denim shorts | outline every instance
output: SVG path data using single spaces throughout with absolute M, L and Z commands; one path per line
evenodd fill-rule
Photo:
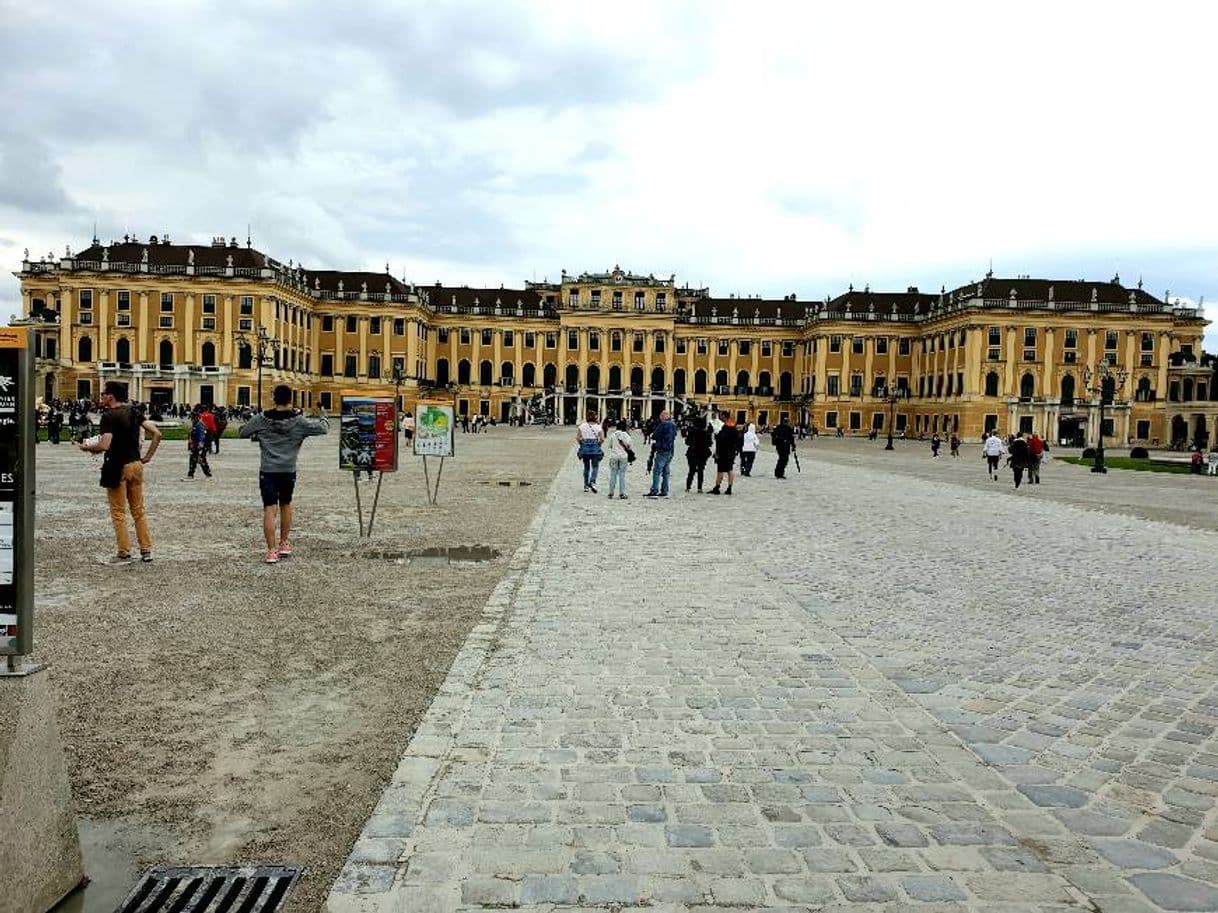
M 259 484 L 263 505 L 267 507 L 291 504 L 296 480 L 296 472 L 259 472 Z

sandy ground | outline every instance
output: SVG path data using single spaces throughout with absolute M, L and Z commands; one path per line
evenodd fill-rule
M 293 897 L 291 910 L 317 909 L 424 711 L 569 449 L 569 430 L 497 430 L 487 435 L 458 435 L 458 458 L 446 462 L 438 507 L 426 505 L 420 459 L 403 455 L 401 472 L 385 478 L 372 543 L 360 546 L 351 476 L 337 470 L 337 435 L 307 441 L 301 458 L 294 557 L 275 566 L 263 565 L 256 477 L 257 445 L 227 439 L 213 462 L 215 480 L 184 482 L 185 444 L 168 442 L 147 469 L 147 489 L 156 560 L 152 565 L 106 566 L 115 546 L 94 459 L 66 445 L 38 447 L 37 592 L 36 648 L 39 659 L 50 661 L 93 887 L 72 907 L 109 912 L 130 886 L 136 867 L 155 862 L 304 864 L 310 870 Z M 438 545 L 489 546 L 501 554 L 491 562 L 455 565 L 395 557 L 402 552 Z M 367 506 L 376 483 L 360 485 Z
M 963 486 L 1008 492 L 1013 497 L 1033 497 L 1059 501 L 1086 509 L 1169 522 L 1198 529 L 1211 530 L 1218 528 L 1218 479 L 1201 476 L 1112 469 L 1106 474 L 1092 474 L 1087 466 L 1073 465 L 1052 457 L 1043 470 L 1041 485 L 1014 490 L 1011 470 L 1001 469 L 998 483 L 989 479 L 979 444 L 962 444 L 960 457 L 953 460 L 945 442 L 938 459 L 931 458 L 930 442 L 896 441 L 893 453 L 884 451 L 885 440 L 821 437 L 796 444 L 806 472 L 819 460 L 886 469 L 898 474 Z M 1054 451 L 1052 456 L 1079 456 L 1079 450 Z M 1112 455 L 1126 456 L 1129 450 L 1113 450 Z

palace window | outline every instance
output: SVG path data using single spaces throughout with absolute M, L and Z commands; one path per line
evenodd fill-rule
M 202 314 L 216 314 L 216 296 L 213 294 L 204 294 L 202 301 Z
M 791 357 L 794 353 L 794 343 L 791 341 L 783 341 L 782 344 L 781 353 L 783 357 Z
M 1023 349 L 1023 360 L 1026 362 L 1032 362 L 1036 360 L 1037 353 L 1035 348 Z
M 644 348 L 644 340 L 642 334 L 636 333 L 633 338 L 632 350 L 635 352 L 643 352 Z
M 839 335 L 831 335 L 829 341 L 829 353 L 840 353 L 842 344 L 842 337 Z
M 322 315 L 322 320 L 321 331 L 325 333 L 330 333 L 334 331 L 334 320 L 333 315 L 327 315 Z
M 640 291 L 635 291 L 634 302 L 636 311 L 643 311 L 645 308 L 645 298 L 644 293 Z
M 761 342 L 761 357 L 768 358 L 772 357 L 772 341 L 766 340 Z
M 357 374 L 357 364 L 358 354 L 346 354 L 344 357 L 344 376 L 354 378 Z
M 1113 330 L 1108 330 L 1105 334 L 1105 350 L 1113 351 L 1117 349 L 1118 345 L 1118 332 Z
M 599 333 L 595 331 L 589 331 L 589 351 L 599 351 L 600 347 L 599 342 Z
M 216 330 L 216 318 L 213 316 L 202 318 L 202 329 L 212 331 Z
M 676 354 L 682 355 L 687 354 L 687 340 L 683 338 L 678 338 L 675 342 L 675 348 Z
M 825 423 L 827 428 L 834 429 L 837 427 L 838 413 L 837 411 L 827 411 L 825 414 Z
M 994 326 L 988 327 L 988 346 L 1001 346 L 1001 328 Z
M 738 341 L 738 353 L 742 356 L 747 356 L 751 354 L 751 341 L 749 340 L 743 339 Z
M 131 326 L 131 313 L 118 313 L 116 316 L 116 325 L 122 327 L 127 327 Z
M 840 377 L 837 375 L 829 375 L 827 378 L 827 395 L 831 397 L 835 397 L 839 395 L 840 391 Z
M 888 338 L 881 336 L 875 338 L 875 353 L 878 355 L 886 355 L 888 352 Z
M 345 319 L 345 332 L 355 334 L 358 330 L 358 317 L 354 315 L 348 315 Z
M 851 431 L 859 431 L 861 428 L 861 413 L 856 411 L 851 411 L 849 414 L 849 427 Z
M 864 337 L 860 336 L 854 336 L 852 339 L 852 353 L 860 355 L 864 354 Z
M 440 327 L 437 331 L 438 343 L 447 344 L 449 340 L 450 331 L 448 327 Z
M 614 310 L 618 311 L 622 310 L 623 304 L 623 295 L 621 291 L 613 291 L 612 304 Z
M 903 337 L 898 339 L 898 355 L 906 356 L 911 353 L 911 341 L 909 337 Z
M 729 354 L 729 341 L 725 339 L 721 339 L 717 341 L 717 354 L 725 356 Z
M 379 317 L 371 317 L 369 323 L 369 333 L 372 335 L 381 335 L 382 329 L 382 319 Z
M 240 308 L 239 313 L 243 316 L 253 316 L 254 300 L 252 296 L 243 296 L 240 300 Z
M 333 376 L 334 355 L 330 353 L 323 353 L 321 356 L 321 370 L 320 372 L 322 376 Z
M 579 334 L 577 330 L 572 329 L 567 331 L 567 348 L 571 351 L 578 351 L 579 347 Z
M 120 311 L 129 311 L 131 307 L 131 303 L 130 292 L 125 290 L 120 290 L 117 294 L 117 309 Z
M 381 360 L 379 354 L 370 354 L 368 357 L 368 368 L 367 373 L 370 378 L 379 378 L 381 374 Z
M 666 309 L 666 294 L 661 292 L 656 294 L 656 310 L 663 313 Z
M 1153 352 L 1154 348 L 1154 337 L 1152 332 L 1144 332 L 1141 334 L 1140 345 L 1141 352 Z
M 82 325 L 92 325 L 93 321 L 93 311 L 84 311 L 79 314 L 79 323 Z
M 872 395 L 877 397 L 885 395 L 886 385 L 886 376 L 882 374 L 878 374 L 873 378 Z
M 665 352 L 665 337 L 663 333 L 656 333 L 654 341 L 654 351 L 657 353 L 661 353 Z
M 696 343 L 696 353 L 700 355 L 706 355 L 708 351 L 708 344 L 706 339 L 699 338 Z
M 459 331 L 459 343 L 464 346 L 467 346 L 471 344 L 472 336 L 470 328 L 461 328 Z
M 1063 349 L 1077 349 L 1078 333 L 1077 329 L 1067 328 L 1065 332 L 1063 344 Z
M 571 289 L 569 292 L 569 307 L 574 308 L 578 308 L 579 304 L 580 296 L 578 289 Z
M 174 294 L 166 292 L 161 294 L 160 303 L 160 311 L 163 313 L 172 313 L 174 305 Z
M 93 305 L 93 294 L 92 290 L 85 289 L 78 292 L 78 299 L 79 309 L 83 311 L 92 309 Z
M 503 345 L 506 347 L 514 347 L 514 331 L 510 330 L 503 330 Z
M 557 346 L 557 332 L 547 332 L 545 335 L 545 348 L 550 349 L 555 349 Z
M 481 330 L 481 344 L 485 346 L 491 345 L 493 341 L 493 330 L 485 328 Z
M 536 347 L 536 334 L 530 330 L 524 333 L 524 347 L 531 349 Z
M 616 352 L 620 352 L 622 349 L 622 340 L 620 331 L 611 331 L 610 342 L 611 351 Z
M 162 329 L 173 329 L 173 314 L 161 315 L 159 319 L 159 327 Z
M 1024 329 L 1024 347 L 1027 348 L 1035 347 L 1037 343 L 1037 330 L 1033 327 L 1029 327 Z
M 405 370 L 405 358 L 401 356 L 392 356 L 391 366 L 392 376 L 398 378 L 404 378 L 406 373 Z
M 861 374 L 852 374 L 850 377 L 850 396 L 854 397 L 858 397 L 862 395 L 863 382 L 863 378 Z
M 590 293 L 591 297 L 591 306 L 595 309 L 599 309 L 601 305 L 601 290 L 597 289 L 593 289 Z
M 404 318 L 393 318 L 392 333 L 396 336 L 404 336 L 406 331 L 405 328 L 405 322 Z
M 252 326 L 253 322 L 252 318 L 239 318 L 239 331 L 249 332 L 252 331 Z

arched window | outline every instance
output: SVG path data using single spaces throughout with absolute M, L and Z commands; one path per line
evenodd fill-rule
M 694 390 L 695 394 L 705 394 L 707 391 L 707 372 L 703 369 L 699 369 L 695 372 L 694 383 Z
M 174 347 L 172 341 L 168 339 L 163 339 L 159 345 L 159 365 L 163 368 L 172 367 L 174 362 Z
M 570 364 L 566 367 L 565 374 L 565 385 L 568 391 L 574 391 L 578 389 L 579 385 L 579 370 L 577 365 Z
M 210 341 L 205 341 L 201 347 L 201 364 L 205 367 L 214 367 L 216 363 L 216 355 L 215 344 Z
M 1035 393 L 1035 379 L 1033 374 L 1029 372 L 1023 375 L 1020 382 L 1020 399 L 1030 399 L 1034 397 Z
M 715 385 L 717 393 L 722 388 L 727 387 L 728 383 L 728 372 L 725 370 L 718 370 L 715 375 Z
M 637 395 L 643 393 L 644 379 L 644 372 L 642 367 L 635 366 L 631 369 L 630 380 L 631 392 Z
M 995 397 L 999 395 L 999 385 L 1000 381 L 998 373 L 991 371 L 986 375 L 985 382 L 985 395 Z
M 766 371 L 759 372 L 758 383 L 758 387 L 767 390 L 771 389 L 771 377 L 770 373 Z
M 608 390 L 619 391 L 622 389 L 622 370 L 620 366 L 616 365 L 612 365 L 609 369 L 608 382 Z
M 1151 400 L 1151 389 L 1149 377 L 1144 376 L 1138 380 L 1136 397 L 1138 401 L 1146 402 Z
M 514 364 L 510 361 L 505 361 L 501 363 L 500 378 L 514 379 Z
M 447 358 L 438 358 L 436 368 L 436 386 L 446 386 L 449 382 L 449 362 Z
M 586 375 L 586 386 L 591 391 L 595 391 L 599 390 L 600 384 L 600 370 L 598 365 L 588 365 Z
M 685 369 L 674 369 L 674 375 L 673 379 L 674 391 L 675 395 L 684 395 L 686 392 L 686 373 Z
M 1076 384 L 1075 379 L 1072 375 L 1068 374 L 1062 377 L 1061 384 L 1060 400 L 1062 406 L 1073 406 L 1075 399 L 1075 388 Z
M 90 337 L 84 336 L 79 339 L 78 344 L 78 361 L 86 363 L 92 361 L 92 341 Z M 1190 399 L 1191 397 L 1191 386 L 1190 388 Z
M 252 366 L 252 348 L 247 344 L 241 344 L 238 349 L 238 367 L 241 369 L 250 369 Z
M 536 383 L 536 370 L 534 364 L 526 362 L 522 366 L 522 377 L 521 381 L 523 386 L 528 387 L 534 387 Z
M 1182 383 L 1182 401 L 1187 402 L 1191 402 L 1194 398 L 1194 384 L 1192 378 L 1185 378 Z M 1105 392 L 1105 402 L 1111 402 L 1111 396 Z M 87 342 L 87 338 L 81 340 L 82 343 Z M 83 356 L 80 360 L 87 361 Z M 1106 379 L 1105 383 L 1110 380 Z
M 471 381 L 471 366 L 469 360 L 463 359 L 458 362 L 458 383 L 462 385 L 468 385 Z
M 779 391 L 780 397 L 789 398 L 792 396 L 792 373 L 785 371 L 780 374 Z
M 493 365 L 491 361 L 487 360 L 483 360 L 480 364 L 479 384 L 483 386 L 490 386 L 493 382 Z
M 663 367 L 654 367 L 652 371 L 651 382 L 651 387 L 652 391 L 663 391 L 665 388 L 665 371 Z
M 127 364 L 131 362 L 131 344 L 129 339 L 123 337 L 116 340 L 115 354 L 116 360 L 121 364 Z
M 742 370 L 737 373 L 736 384 L 741 392 L 745 392 L 750 385 L 749 383 L 750 377 L 748 370 Z
M 555 364 L 551 363 L 546 363 L 543 369 L 543 387 L 548 388 L 552 388 L 556 385 L 557 379 L 557 369 Z

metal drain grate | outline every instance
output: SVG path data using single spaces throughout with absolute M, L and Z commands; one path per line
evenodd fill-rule
M 279 867 L 227 867 L 197 866 L 193 867 L 156 867 L 147 872 L 118 908 L 116 913 L 275 913 L 280 910 L 301 872 L 299 868 Z

